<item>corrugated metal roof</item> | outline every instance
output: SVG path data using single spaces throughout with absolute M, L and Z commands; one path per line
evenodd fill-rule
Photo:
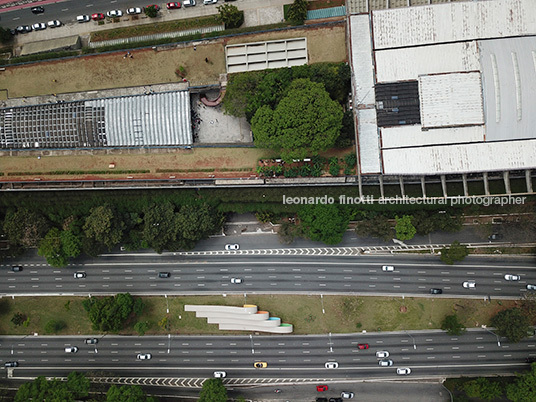
M 419 89 L 421 104 L 421 123 L 425 128 L 438 127 L 446 127 L 466 125 L 475 125 L 484 124 L 482 93 L 481 81 L 479 72 L 474 72 L 470 73 L 459 73 L 424 76 L 419 77 Z
M 531 35 L 536 35 L 536 8 L 534 0 L 492 0 L 488 1 L 456 2 L 435 5 L 373 11 L 374 44 L 376 49 L 381 49 L 479 39 Z
M 307 11 L 307 15 L 306 20 L 316 19 L 322 19 L 334 17 L 345 16 L 346 14 L 346 6 L 340 6 L 338 7 L 333 7 L 321 9 Z
M 378 128 L 376 122 L 376 109 L 360 109 L 357 111 L 358 127 L 358 136 L 359 148 L 360 168 L 362 173 L 378 173 L 381 171 L 380 158 L 380 149 Z
M 483 41 L 479 42 L 483 74 L 483 91 L 485 102 L 486 129 L 488 141 L 512 139 L 521 139 L 536 138 L 536 37 L 523 37 Z
M 406 48 L 401 48 L 375 51 L 376 67 L 376 78 L 377 82 L 389 82 L 411 80 L 415 80 L 421 75 L 452 72 L 473 71 L 480 71 L 479 51 L 476 41 Z
M 423 145 L 446 144 L 464 143 L 475 142 L 480 142 L 484 141 L 484 126 L 480 126 L 458 127 L 446 129 L 436 129 L 422 130 L 422 125 L 408 125 L 404 126 L 389 127 L 381 128 L 381 140 L 383 149 L 390 148 L 418 146 Z
M 375 86 L 376 98 L 377 124 L 381 127 L 400 125 L 405 125 L 420 124 L 420 113 L 419 90 L 417 81 L 405 81 L 385 84 L 378 84 Z
M 189 145 L 193 143 L 191 128 L 190 103 L 188 91 L 176 91 L 178 92 L 160 93 L 147 95 L 102 99 L 87 101 L 86 105 L 96 107 L 103 107 L 105 111 L 105 129 L 108 146 L 153 146 L 176 145 Z
M 373 105 L 375 103 L 374 80 L 374 75 L 372 53 L 372 42 L 369 15 L 350 16 L 351 61 L 353 73 L 353 84 L 355 91 L 356 99 L 353 101 L 357 104 Z
M 456 145 L 422 147 L 400 148 L 383 150 L 383 158 L 384 174 L 408 174 L 412 175 L 473 172 L 510 170 L 536 168 L 536 140 L 521 140 L 517 141 L 492 142 Z

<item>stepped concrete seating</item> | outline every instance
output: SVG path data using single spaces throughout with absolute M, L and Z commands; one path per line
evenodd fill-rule
M 258 311 L 257 305 L 244 305 L 243 307 L 208 305 L 185 305 L 185 311 L 192 311 L 196 313 L 196 317 L 201 318 L 207 318 L 208 324 L 218 324 L 220 330 L 238 330 L 253 331 L 275 333 L 292 333 L 293 329 L 292 324 L 281 323 L 281 319 L 277 317 L 270 317 L 269 312 L 263 311 Z

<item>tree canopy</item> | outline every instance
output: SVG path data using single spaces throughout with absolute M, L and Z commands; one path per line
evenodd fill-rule
M 308 79 L 297 79 L 291 83 L 286 94 L 274 109 L 267 105 L 260 107 L 252 118 L 252 129 L 256 146 L 280 150 L 282 158 L 288 161 L 295 159 L 302 159 L 333 147 L 342 127 L 342 118 L 343 114 L 341 106 L 331 99 L 322 84 L 315 83 Z
M 338 244 L 341 240 L 348 226 L 349 220 L 345 212 L 341 210 L 338 206 L 330 204 L 316 204 L 312 205 L 306 205 L 302 207 L 298 213 L 300 221 L 301 228 L 305 236 L 314 241 L 321 241 L 330 245 Z
M 15 210 L 8 210 L 4 222 L 4 229 L 10 242 L 15 244 L 19 244 L 27 248 L 36 247 L 40 241 L 47 232 L 49 228 L 47 220 L 40 214 L 24 208 L 19 208 Z
M 441 253 L 440 259 L 445 263 L 451 265 L 455 262 L 463 260 L 469 253 L 467 246 L 459 244 L 459 241 L 454 241 L 449 248 L 442 248 Z
M 521 375 L 520 374 L 514 384 L 509 384 L 507 387 L 507 398 L 512 401 L 517 402 L 532 402 L 536 400 L 536 363 L 532 363 L 531 368 L 529 373 Z
M 412 223 L 412 217 L 408 215 L 403 215 L 400 219 L 397 215 L 396 219 L 395 230 L 397 239 L 402 240 L 409 240 L 413 238 L 416 234 L 416 230 Z
M 524 315 L 522 310 L 518 307 L 501 311 L 494 316 L 491 321 L 491 325 L 495 327 L 498 334 L 507 338 L 511 343 L 517 343 L 526 337 L 530 327 L 528 318 Z
M 119 215 L 110 205 L 106 204 L 91 209 L 90 214 L 86 219 L 83 228 L 86 236 L 104 245 L 109 249 L 110 249 L 116 245 L 121 241 L 125 227 L 125 224 L 119 216 Z
M 61 231 L 56 228 L 52 228 L 41 241 L 38 250 L 38 254 L 46 258 L 48 264 L 54 267 L 63 267 L 67 265 L 69 257 L 77 257 L 80 253 L 82 244 L 80 238 L 74 235 L 72 231 L 68 230 Z
M 212 378 L 206 380 L 203 385 L 198 402 L 227 402 L 227 391 L 221 380 L 222 379 Z
M 139 385 L 126 385 L 120 386 L 112 385 L 109 389 L 106 395 L 106 402 L 156 402 L 159 400 L 154 397 L 148 396 Z
M 45 377 L 41 376 L 30 382 L 25 383 L 20 386 L 14 398 L 15 402 L 40 401 L 63 402 L 70 402 L 89 396 L 90 381 L 81 373 L 71 372 L 68 376 L 66 382 L 57 379 L 47 380 Z
M 482 400 L 492 400 L 500 397 L 503 393 L 502 389 L 499 383 L 494 381 L 490 381 L 484 377 L 480 377 L 476 379 L 469 381 L 463 384 L 463 389 L 469 397 L 474 398 L 478 398 Z
M 368 219 L 363 220 L 358 222 L 355 228 L 356 234 L 360 236 L 367 237 L 381 238 L 384 241 L 389 241 L 393 238 L 394 234 L 391 224 L 388 218 L 381 214 L 376 214 Z
M 240 10 L 235 6 L 230 4 L 217 5 L 217 9 L 219 13 L 218 18 L 219 22 L 223 23 L 226 29 L 230 29 L 239 28 L 243 24 L 244 20 L 244 12 Z
M 133 297 L 128 293 L 124 293 L 108 297 L 95 297 L 84 300 L 83 304 L 84 308 L 88 313 L 89 318 L 92 323 L 93 329 L 108 332 L 108 331 L 113 332 L 119 331 L 123 327 L 124 323 L 129 317 L 133 310 L 134 301 Z
M 306 19 L 307 15 L 307 0 L 294 0 L 294 2 L 289 6 L 287 18 L 293 25 L 302 25 Z
M 441 324 L 441 329 L 446 331 L 448 335 L 462 335 L 466 331 L 466 327 L 460 322 L 457 315 L 453 314 L 454 315 L 446 315 Z

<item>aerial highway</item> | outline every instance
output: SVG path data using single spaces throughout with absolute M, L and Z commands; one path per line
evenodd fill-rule
M 408 378 L 425 378 L 459 374 L 509 373 L 528 368 L 525 358 L 536 355 L 536 340 L 533 335 L 517 344 L 510 344 L 490 331 L 473 329 L 461 336 L 450 336 L 442 331 L 419 331 L 382 333 L 332 334 L 301 336 L 179 336 L 175 335 L 134 337 L 109 335 L 97 336 L 98 344 L 86 344 L 83 336 L 0 336 L 0 362 L 18 361 L 19 366 L 12 369 L 11 377 L 54 376 L 64 376 L 73 370 L 106 373 L 113 371 L 116 376 L 152 378 L 200 379 L 213 377 L 214 371 L 225 371 L 227 384 L 255 384 L 266 378 L 284 381 L 290 378 L 297 382 L 326 381 L 341 379 L 385 379 L 398 377 L 396 368 L 411 368 Z M 392 360 L 392 366 L 381 367 L 376 352 L 387 351 L 390 355 L 382 360 Z M 140 360 L 136 357 L 140 354 L 152 354 L 150 359 Z M 265 368 L 254 368 L 256 361 L 268 364 Z M 338 363 L 338 368 L 326 369 L 326 363 Z M 77 352 L 66 352 L 66 348 L 78 347 Z M 357 344 L 368 345 L 368 349 L 359 349 Z
M 287 249 L 276 249 L 250 250 L 245 254 L 238 254 L 244 250 L 208 252 L 201 255 L 186 253 L 116 252 L 103 255 L 97 258 L 79 258 L 66 268 L 51 268 L 40 256 L 28 255 L 23 258 L 3 261 L 0 267 L 0 295 L 82 295 L 113 294 L 121 292 L 151 295 L 174 294 L 268 293 L 292 293 L 384 295 L 430 296 L 430 289 L 441 289 L 443 293 L 433 297 L 504 298 L 517 298 L 527 291 L 527 285 L 536 284 L 535 257 L 471 256 L 454 265 L 445 265 L 434 255 L 358 255 L 351 248 L 335 249 L 300 249 L 291 255 Z M 475 288 L 463 288 L 463 282 L 475 282 Z M 231 278 L 241 278 L 243 283 L 231 284 Z M 516 275 L 518 280 L 507 280 L 504 275 Z M 13 265 L 22 267 L 21 272 L 12 272 Z M 383 271 L 382 266 L 392 266 L 394 271 Z M 158 277 L 160 273 L 170 273 L 167 278 Z M 81 273 L 85 277 L 76 278 L 75 273 Z

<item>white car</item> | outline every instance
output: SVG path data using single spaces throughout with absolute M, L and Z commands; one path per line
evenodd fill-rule
M 77 273 L 73 273 L 75 274 L 73 275 L 75 279 L 79 279 L 84 278 L 86 277 L 86 273 L 84 272 L 75 272 Z
M 140 360 L 150 360 L 152 356 L 150 353 L 144 354 L 140 354 L 142 353 L 138 354 L 137 355 L 137 359 Z
M 244 281 L 243 280 L 242 278 L 234 278 L 234 277 L 230 279 L 230 282 L 233 284 L 240 284 Z
M 337 362 L 326 362 L 325 364 L 325 368 L 328 369 L 337 369 L 339 365 L 338 364 Z
M 520 276 L 518 275 L 506 274 L 505 276 L 504 274 L 504 279 L 508 281 L 518 281 L 520 280 Z
M 229 250 L 227 251 L 234 250 L 239 250 L 239 244 L 226 244 L 225 246 L 225 250 Z
M 60 27 L 62 25 L 61 21 L 57 20 L 52 20 L 47 22 L 47 26 L 50 28 Z
M 33 30 L 39 31 L 37 30 L 43 30 L 47 28 L 47 25 L 44 23 L 36 23 L 32 25 Z
M 390 356 L 388 355 L 390 355 L 388 351 L 377 351 L 376 353 L 376 357 L 379 358 L 386 358 Z
M 473 289 L 476 288 L 476 282 L 472 281 L 465 281 L 467 282 L 463 282 L 462 286 L 465 288 L 469 289 Z
M 67 347 L 64 349 L 66 353 L 76 353 L 78 351 L 78 347 L 74 346 L 72 347 Z
M 532 284 L 527 284 L 526 287 L 527 290 L 536 290 L 536 285 Z
M 393 266 L 382 266 L 382 271 L 389 272 L 393 272 L 395 269 L 395 267 Z
M 185 7 L 194 6 L 196 5 L 196 1 L 194 0 L 184 0 L 183 2 L 183 6 Z
M 142 9 L 138 7 L 127 8 L 126 13 L 129 15 L 135 15 L 140 14 L 142 13 Z
M 342 393 L 341 391 L 341 398 L 344 399 L 350 399 L 354 398 L 354 393 L 352 392 L 343 391 Z
M 92 18 L 88 15 L 80 15 L 76 17 L 77 22 L 82 23 L 89 22 L 91 19 Z
M 204 5 L 215 4 L 216 4 L 218 0 L 203 0 Z
M 111 10 L 106 13 L 107 17 L 113 18 L 118 17 L 122 17 L 123 13 L 121 10 Z
M 385 360 L 381 360 L 377 363 L 379 363 L 379 366 L 384 367 L 391 366 L 393 365 L 393 361 L 389 359 L 383 359 Z
M 409 368 L 397 368 L 397 375 L 409 375 L 411 373 L 411 369 Z
M 225 378 L 226 376 L 226 372 L 222 371 L 216 371 L 213 374 L 215 379 L 216 378 Z

